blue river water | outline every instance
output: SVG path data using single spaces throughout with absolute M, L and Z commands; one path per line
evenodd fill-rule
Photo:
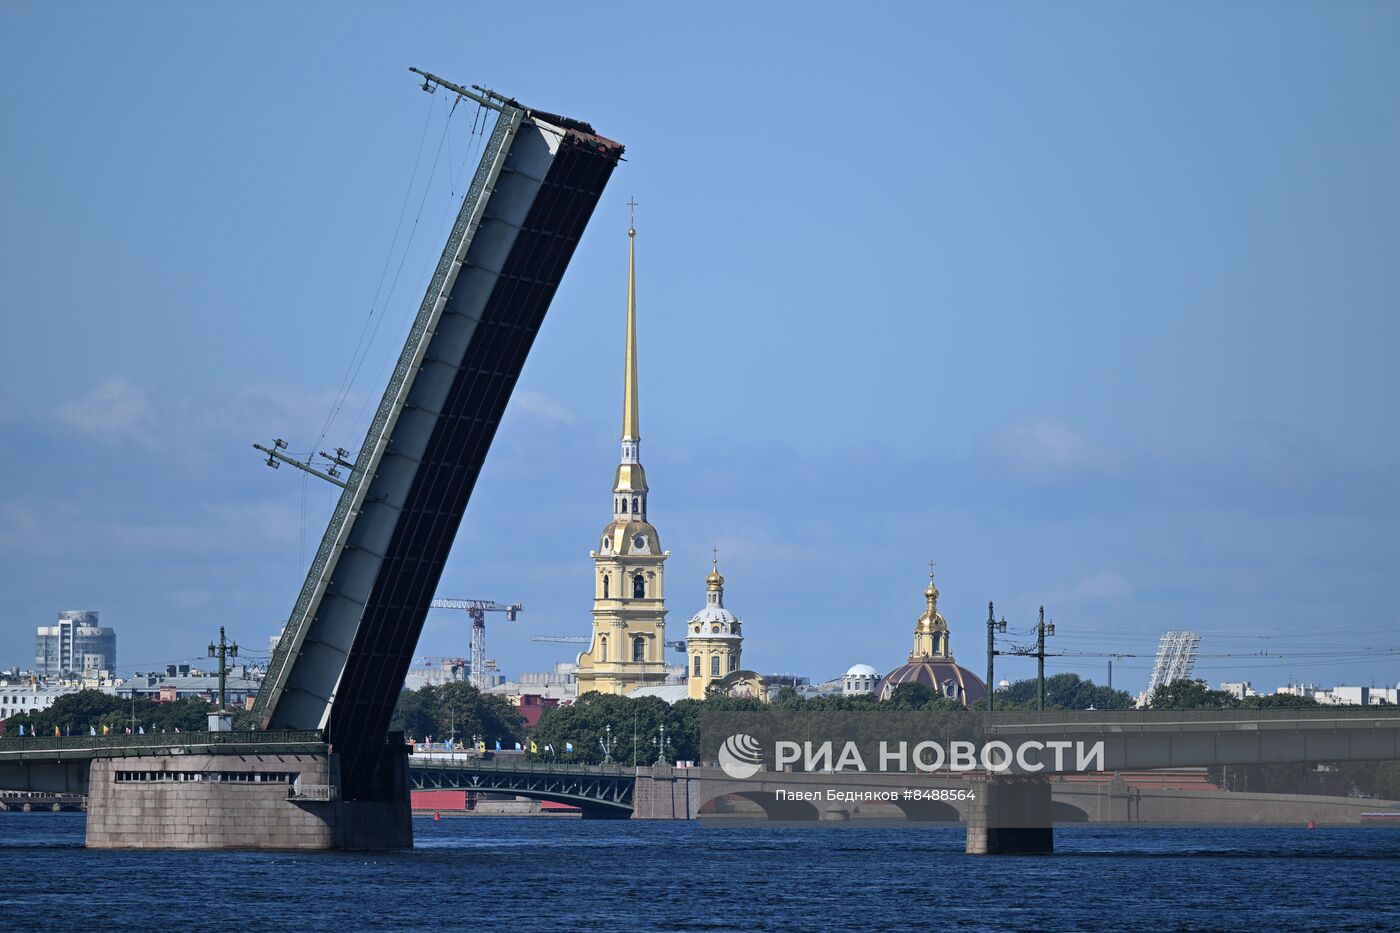
M 0 813 L 0 839 L 8 869 L 0 889 L 0 930 L 319 930 L 755 930 L 956 927 L 967 930 L 1400 930 L 1400 830 L 1388 829 L 1058 827 L 1053 856 L 971 857 L 962 854 L 963 831 L 955 827 L 710 827 L 696 823 L 587 821 L 546 818 L 415 818 L 416 847 L 408 852 L 351 853 L 101 851 L 83 849 L 83 814 Z

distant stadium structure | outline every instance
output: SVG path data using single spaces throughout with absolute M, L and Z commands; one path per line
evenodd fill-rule
M 1160 640 L 1150 677 L 1145 690 L 1139 695 L 1137 703 L 1139 707 L 1145 706 L 1158 687 L 1178 680 L 1189 679 L 1192 673 L 1200 640 L 1199 634 L 1193 631 L 1173 631 L 1165 632 Z

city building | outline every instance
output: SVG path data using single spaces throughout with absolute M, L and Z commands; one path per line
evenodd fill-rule
M 1233 696 L 1238 699 L 1242 699 L 1258 695 L 1250 682 L 1245 681 L 1243 682 L 1222 682 L 1220 685 L 1220 690 Z
M 647 520 L 649 489 L 639 457 L 640 438 L 637 360 L 635 269 L 635 227 L 629 227 L 629 265 L 621 456 L 613 488 L 613 517 L 601 535 L 598 550 L 589 552 L 594 564 L 593 630 L 589 648 L 577 656 L 578 694 L 594 691 L 615 694 L 629 693 L 641 687 L 665 684 L 667 678 L 665 632 L 664 563 L 669 554 L 662 550 L 656 528 Z
M 49 708 L 61 696 L 76 692 L 79 688 L 75 685 L 43 685 L 32 681 L 27 683 L 11 682 L 0 682 L 0 722 L 12 716 L 27 713 L 37 713 Z
M 921 683 L 929 687 L 937 694 L 969 705 L 985 697 L 987 690 L 982 681 L 970 671 L 956 664 L 951 647 L 947 621 L 937 610 L 939 591 L 934 582 L 934 574 L 930 568 L 929 584 L 925 591 L 926 609 L 916 623 L 913 646 L 907 662 L 889 673 L 882 679 L 881 700 L 889 699 L 898 686 L 909 683 Z
M 1275 695 L 1289 695 L 1310 698 L 1323 705 L 1393 705 L 1400 704 L 1400 683 L 1395 687 L 1355 686 L 1340 685 L 1324 689 L 1312 684 L 1292 684 L 1275 690 Z
M 170 665 L 161 673 L 136 673 L 114 688 L 115 695 L 124 699 L 141 698 L 159 702 L 166 702 L 193 697 L 217 703 L 219 690 L 219 677 L 216 671 L 208 671 L 183 665 Z M 227 667 L 225 682 L 226 703 L 230 706 L 246 707 L 257 694 L 264 671 L 246 664 Z
M 116 636 L 113 628 L 99 626 L 97 610 L 61 611 L 55 625 L 36 627 L 35 673 L 42 677 L 52 679 L 89 672 L 104 671 L 114 675 L 116 671 Z
M 577 664 L 570 662 L 557 662 L 552 671 L 544 672 L 525 672 L 520 674 L 518 681 L 521 685 L 530 686 L 566 686 L 576 684 L 577 680 L 576 674 Z
M 768 692 L 765 680 L 755 672 L 742 669 L 741 658 L 743 637 L 741 620 L 723 604 L 724 578 L 717 570 L 717 555 L 706 579 L 706 605 L 687 622 L 688 696 L 693 699 L 702 699 L 713 689 L 729 695 L 767 699 Z
M 868 695 L 877 692 L 881 679 L 875 668 L 867 664 L 859 663 L 851 667 L 842 677 L 841 694 L 847 696 Z

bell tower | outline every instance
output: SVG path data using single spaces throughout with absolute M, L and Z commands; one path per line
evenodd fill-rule
M 647 519 L 649 487 L 639 457 L 640 442 L 636 320 L 635 251 L 635 223 L 628 229 L 629 251 L 621 454 L 612 493 L 612 519 L 601 535 L 598 549 L 589 553 L 594 562 L 593 632 L 589 649 L 577 655 L 578 692 L 626 693 L 638 687 L 664 684 L 666 677 L 664 563 L 670 552 L 662 551 L 656 529 Z

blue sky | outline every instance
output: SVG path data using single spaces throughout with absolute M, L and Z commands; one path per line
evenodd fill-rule
M 1147 656 L 1166 628 L 1197 628 L 1208 679 L 1384 683 L 1400 681 L 1395 588 L 1400 551 L 1400 444 L 1396 430 L 1400 217 L 1400 9 L 1391 3 L 1232 3 L 1208 4 L 519 4 L 394 7 L 345 4 L 6 4 L 0 11 L 0 303 L 0 665 L 27 663 L 34 629 L 65 608 L 96 608 L 117 631 L 123 669 L 197 656 L 219 626 L 260 651 L 290 609 L 331 500 L 329 486 L 263 467 L 249 444 L 280 435 L 304 451 L 317 439 L 366 319 L 383 321 L 327 443 L 353 448 L 424 284 L 471 140 L 471 111 L 417 91 L 410 64 L 587 120 L 629 147 L 547 318 L 460 532 L 442 594 L 524 601 L 521 621 L 492 627 L 488 650 L 507 672 L 543 668 L 566 653 L 528 637 L 589 631 L 592 543 L 608 517 L 619 426 L 628 196 L 637 197 L 643 451 L 668 564 L 673 623 L 701 607 L 710 544 L 719 544 L 729 604 L 747 620 L 746 666 L 828 677 L 859 661 L 891 669 L 906 655 L 929 560 L 935 559 L 958 660 L 982 671 L 986 601 L 1024 630 L 1043 601 L 1065 651 Z M 420 646 L 423 655 L 467 654 L 465 619 L 434 613 Z M 1114 685 L 1140 688 L 1149 659 L 1122 657 Z M 1064 657 L 1049 665 L 1103 679 L 1103 657 Z M 1030 676 L 1034 663 L 1010 660 L 1007 675 Z M 382 269 L 399 283 L 374 301 Z

